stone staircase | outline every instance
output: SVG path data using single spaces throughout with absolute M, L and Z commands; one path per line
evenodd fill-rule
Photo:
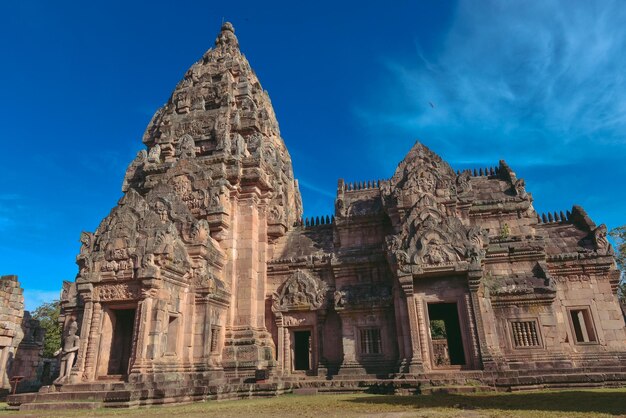
M 290 391 L 290 387 L 286 390 L 285 385 L 277 383 L 249 384 L 244 383 L 232 384 L 225 383 L 217 384 L 210 384 L 190 381 L 183 385 L 179 382 L 132 383 L 116 382 L 98 382 L 44 387 L 38 392 L 13 395 L 7 399 L 8 409 L 24 411 L 43 410 L 70 409 L 125 408 L 175 403 L 179 404 L 205 400 L 222 400 L 255 397 L 276 396 Z

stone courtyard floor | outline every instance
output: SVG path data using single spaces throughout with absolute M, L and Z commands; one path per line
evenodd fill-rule
M 305 396 L 285 395 L 275 398 L 217 402 L 213 401 L 183 405 L 166 406 L 126 410 L 103 409 L 91 411 L 63 411 L 26 413 L 3 411 L 6 404 L 0 403 L 0 417 L 82 417 L 86 416 L 153 417 L 166 417 L 183 416 L 187 418 L 202 417 L 358 417 L 392 418 L 409 417 L 546 417 L 605 417 L 626 416 L 626 389 L 585 390 L 508 393 L 440 394 L 420 396 L 397 396 L 354 394 Z

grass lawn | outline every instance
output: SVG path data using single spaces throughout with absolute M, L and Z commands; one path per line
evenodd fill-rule
M 460 395 L 396 396 L 356 394 L 304 396 L 286 395 L 275 398 L 217 402 L 211 401 L 178 406 L 165 406 L 130 410 L 58 411 L 42 414 L 43 410 L 28 414 L 8 411 L 1 413 L 3 417 L 32 416 L 75 417 L 92 416 L 149 417 L 166 417 L 183 416 L 187 418 L 214 417 L 234 418 L 251 417 L 362 417 L 396 418 L 405 417 L 518 417 L 603 417 L 626 416 L 626 389 L 604 389 L 599 390 L 547 391 L 541 392 L 464 394 Z

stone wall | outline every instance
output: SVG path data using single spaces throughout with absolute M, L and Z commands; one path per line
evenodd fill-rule
M 16 276 L 12 275 L 0 277 L 0 389 L 7 391 L 11 389 L 10 379 L 15 376 L 22 376 L 18 391 L 26 391 L 36 389 L 40 386 L 40 379 L 43 365 L 42 352 L 45 333 L 37 320 L 33 319 L 28 311 L 24 311 L 24 300 L 23 291 Z
M 5 389 L 10 389 L 10 385 L 9 380 L 12 375 L 12 367 L 15 361 L 17 349 L 24 336 L 22 328 L 22 321 L 24 314 L 24 302 L 23 291 L 18 281 L 17 276 L 10 275 L 0 277 L 0 388 Z

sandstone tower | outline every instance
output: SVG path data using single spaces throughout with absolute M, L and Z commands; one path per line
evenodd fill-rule
M 301 200 L 290 157 L 282 139 L 270 100 L 240 50 L 232 25 L 225 23 L 212 48 L 188 70 L 165 105 L 156 112 L 144 135 L 143 141 L 146 146 L 129 166 L 123 184 L 124 197 L 94 233 L 83 233 L 81 240 L 83 244 L 78 260 L 80 271 L 75 284 L 68 284 L 63 310 L 68 317 L 81 317 L 81 334 L 85 337 L 78 361 L 79 379 L 91 380 L 105 373 L 122 375 L 154 371 L 203 370 L 217 365 L 234 369 L 272 367 L 274 361 L 272 340 L 265 327 L 265 303 L 267 262 L 273 244 L 302 214 Z M 113 347 L 129 346 L 113 360 Z M 118 303 L 131 300 L 140 302 L 125 306 Z M 134 360 L 128 370 L 130 357 Z

